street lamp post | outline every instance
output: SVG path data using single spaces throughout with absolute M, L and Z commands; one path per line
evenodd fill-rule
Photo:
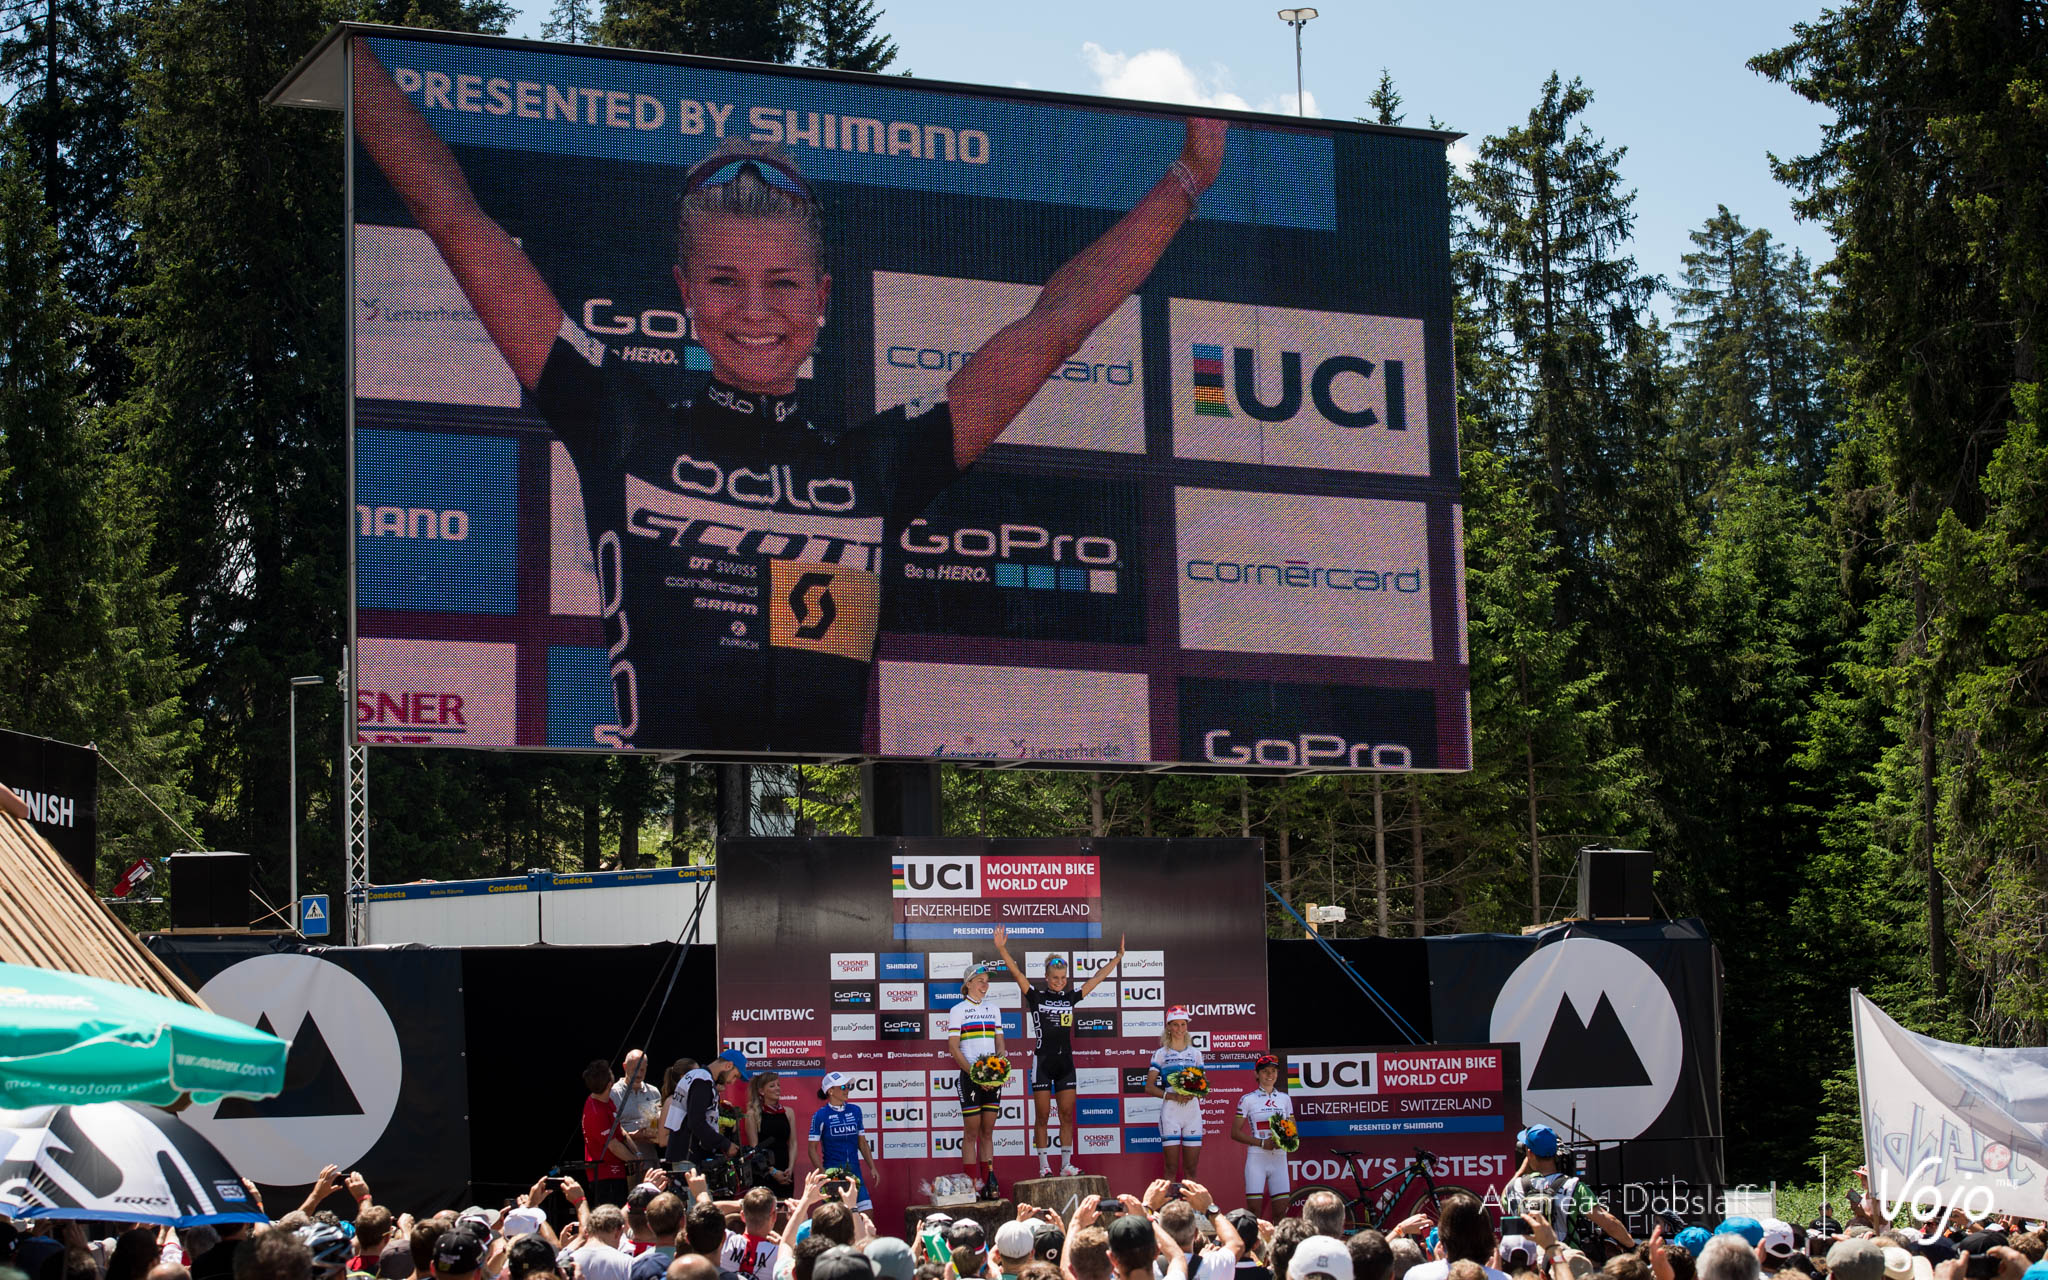
M 299 688 L 324 684 L 324 678 L 317 676 L 291 677 L 288 698 L 288 786 L 289 790 L 288 831 L 289 869 L 288 904 L 290 927 L 296 933 L 300 928 L 298 882 L 298 847 L 297 830 L 299 818 L 296 797 L 296 695 Z
M 1305 116 L 1305 104 L 1303 96 L 1302 69 L 1302 43 L 1301 28 L 1320 15 L 1316 8 L 1292 8 L 1277 11 L 1277 16 L 1294 30 L 1297 70 L 1297 114 Z

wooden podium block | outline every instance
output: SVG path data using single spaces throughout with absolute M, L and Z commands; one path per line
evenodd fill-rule
M 1067 1177 L 1051 1177 L 1021 1180 L 1012 1185 L 1012 1195 L 1017 1203 L 1053 1210 L 1065 1218 L 1087 1196 L 1094 1195 L 1106 1198 L 1111 1193 L 1108 1178 L 1098 1175 L 1078 1175 Z
M 903 1239 L 908 1240 L 913 1238 L 918 1222 L 936 1212 L 946 1213 L 954 1219 L 971 1218 L 982 1224 L 988 1243 L 992 1247 L 995 1230 L 1002 1224 L 1016 1219 L 1015 1202 L 1008 1198 L 989 1201 L 976 1201 L 957 1205 L 937 1206 L 929 1204 L 917 1204 L 906 1207 Z

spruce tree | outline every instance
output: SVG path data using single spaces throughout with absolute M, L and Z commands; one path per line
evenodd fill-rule
M 1367 103 L 1371 113 L 1363 119 L 1373 123 L 1398 126 L 1402 124 L 1406 117 L 1399 111 L 1404 99 L 1397 91 L 1387 68 L 1383 67 L 1377 84 Z
M 897 59 L 897 45 L 876 29 L 883 11 L 875 10 L 873 0 L 801 0 L 805 50 L 802 59 L 805 65 L 841 70 L 880 73 Z
M 545 40 L 569 43 L 588 43 L 595 37 L 596 26 L 592 14 L 590 0 L 556 0 L 542 28 L 542 35 Z
M 793 0 L 604 0 L 597 26 L 596 42 L 617 47 L 785 63 L 792 59 L 802 34 L 801 18 Z

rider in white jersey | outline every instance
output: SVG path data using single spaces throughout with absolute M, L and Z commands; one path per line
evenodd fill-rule
M 1165 1035 L 1150 1061 L 1146 1082 L 1147 1093 L 1161 1099 L 1159 1131 L 1167 1180 L 1179 1180 L 1196 1176 L 1203 1134 L 1203 1121 L 1199 1099 L 1169 1087 L 1166 1079 L 1176 1071 L 1205 1065 L 1202 1052 L 1191 1044 L 1189 1011 L 1180 1005 L 1167 1009 Z
M 991 981 L 987 968 L 977 964 L 969 970 L 961 986 L 964 999 L 954 1005 L 948 1019 L 948 1048 L 959 1070 L 958 1090 L 962 1125 L 961 1159 L 969 1177 L 981 1183 L 987 1199 L 996 1199 L 996 1177 L 993 1165 L 994 1131 L 1001 1107 L 1000 1090 L 976 1088 L 969 1079 L 969 1068 L 980 1057 L 1003 1052 L 1001 1011 L 986 999 Z
M 1244 1175 L 1247 1208 L 1263 1218 L 1268 1196 L 1285 1197 L 1291 1190 L 1286 1152 L 1280 1150 L 1269 1126 L 1276 1116 L 1293 1116 L 1291 1097 L 1278 1088 L 1280 1065 L 1277 1056 L 1262 1053 L 1255 1061 L 1256 1088 L 1241 1096 L 1231 1135 L 1233 1140 L 1248 1146 Z

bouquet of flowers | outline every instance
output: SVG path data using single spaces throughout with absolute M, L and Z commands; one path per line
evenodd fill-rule
M 719 1116 L 718 1123 L 720 1132 L 728 1134 L 737 1130 L 741 1113 L 740 1109 L 729 1103 L 721 1102 L 719 1106 Z
M 1276 1146 L 1280 1151 L 1290 1153 L 1298 1150 L 1301 1141 L 1299 1131 L 1295 1122 L 1290 1116 L 1279 1115 L 1273 1117 L 1269 1124 L 1269 1130 Z
M 1205 1097 L 1210 1088 L 1204 1071 L 1198 1067 L 1188 1067 L 1170 1073 L 1166 1078 L 1166 1083 L 1169 1089 L 1194 1098 Z
M 976 1088 L 987 1090 L 1001 1088 L 1011 1076 L 1012 1066 L 1007 1058 L 997 1054 L 988 1054 L 980 1057 L 971 1065 L 967 1073 L 969 1081 Z

